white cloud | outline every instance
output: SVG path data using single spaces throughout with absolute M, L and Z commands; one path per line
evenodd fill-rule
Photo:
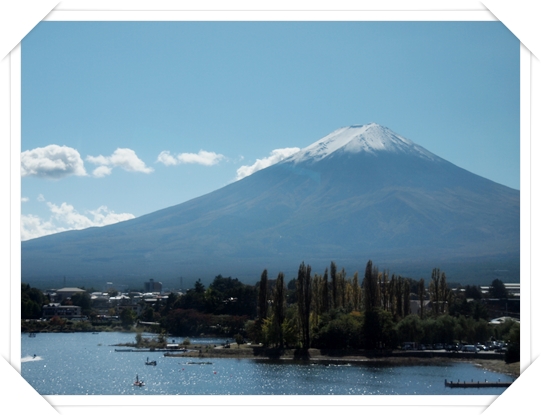
M 40 218 L 34 215 L 21 215 L 21 240 L 23 241 L 31 239 L 58 232 L 65 231 L 61 227 L 53 225 L 50 221 L 44 221 Z
M 101 206 L 95 210 L 88 211 L 84 214 L 79 213 L 73 206 L 64 202 L 60 206 L 50 202 L 47 202 L 51 215 L 47 221 L 35 215 L 21 215 L 21 240 L 27 240 L 64 231 L 84 229 L 90 227 L 98 227 L 112 224 L 130 219 L 135 218 L 134 214 L 124 213 L 118 214 L 110 210 L 105 206 Z
M 21 177 L 32 176 L 57 179 L 71 175 L 82 176 L 87 176 L 84 166 L 84 163 L 78 151 L 69 147 L 52 144 L 42 148 L 37 148 L 25 151 L 21 153 Z
M 111 174 L 112 170 L 113 169 L 107 166 L 103 165 L 102 165 L 93 170 L 92 174 L 95 178 L 96 177 L 100 178 Z
M 29 200 L 29 198 L 27 197 L 21 197 L 21 201 L 22 203 L 30 201 Z
M 225 158 L 225 156 L 214 152 L 209 152 L 204 150 L 200 150 L 197 154 L 195 153 L 182 153 L 172 156 L 169 151 L 162 151 L 158 156 L 157 161 L 167 166 L 192 163 L 193 164 L 200 164 L 206 166 L 211 166 L 219 163 L 219 161 Z
M 237 175 L 236 179 L 239 180 L 252 174 L 257 171 L 265 168 L 279 162 L 284 159 L 298 152 L 300 148 L 295 147 L 293 148 L 288 148 L 276 149 L 272 151 L 270 156 L 262 159 L 257 159 L 255 163 L 251 165 L 245 165 L 240 167 L 237 171 Z
M 162 163 L 167 166 L 175 165 L 179 163 L 175 157 L 171 156 L 169 151 L 162 151 L 158 156 L 157 161 Z
M 101 165 L 92 172 L 95 177 L 102 177 L 110 174 L 114 167 L 119 167 L 130 172 L 135 172 L 150 173 L 154 171 L 151 167 L 147 167 L 143 161 L 137 157 L 136 153 L 132 149 L 124 148 L 119 148 L 115 150 L 111 156 L 87 156 L 85 159 L 91 163 Z

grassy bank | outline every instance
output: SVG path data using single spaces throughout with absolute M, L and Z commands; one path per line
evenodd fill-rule
M 486 370 L 502 374 L 506 374 L 518 378 L 520 374 L 520 363 L 518 362 L 506 364 L 504 360 L 471 360 L 474 364 Z

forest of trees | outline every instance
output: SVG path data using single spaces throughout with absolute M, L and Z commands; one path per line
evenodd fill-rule
M 483 343 L 491 339 L 505 339 L 519 344 L 519 325 L 511 320 L 500 326 L 489 325 L 487 308 L 481 301 L 480 289 L 475 286 L 466 286 L 462 292 L 453 292 L 448 286 L 445 273 L 434 268 L 427 286 L 423 278 L 417 281 L 381 271 L 368 260 L 362 282 L 357 272 L 349 279 L 344 269 L 339 270 L 333 261 L 323 274 L 312 274 L 311 267 L 301 262 L 297 277 L 286 285 L 282 273 L 274 280 L 269 280 L 267 270 L 263 271 L 257 287 L 257 317 L 246 322 L 245 331 L 251 340 L 270 347 L 284 347 L 334 349 L 390 349 L 398 347 L 402 342 L 415 342 L 420 344 Z M 412 294 L 419 300 L 420 309 L 418 314 L 411 314 L 410 301 Z M 500 281 L 494 281 L 495 290 L 501 290 Z M 424 300 L 430 300 L 430 308 L 423 308 Z
M 156 322 L 161 330 L 176 336 L 187 336 L 209 334 L 243 337 L 254 343 L 276 348 L 367 349 L 395 348 L 403 342 L 414 342 L 428 344 L 461 342 L 470 343 L 485 342 L 491 339 L 519 340 L 519 324 L 509 321 L 496 327 L 489 324 L 486 305 L 481 300 L 482 296 L 478 286 L 465 286 L 460 295 L 450 289 L 444 272 L 434 268 L 427 285 L 424 279 L 414 280 L 380 270 L 368 260 L 362 279 L 356 271 L 351 278 L 333 262 L 322 274 L 313 273 L 309 264 L 301 263 L 296 277 L 287 282 L 283 273 L 270 280 L 267 270 L 263 271 L 257 285 L 247 285 L 234 278 L 218 275 L 207 288 L 199 279 L 183 296 L 171 293 L 164 301 L 145 306 L 139 316 L 126 309 L 120 318 L 127 327 L 137 321 Z M 40 291 L 23 284 L 22 309 L 23 317 L 38 317 L 46 300 Z M 80 295 L 70 301 L 80 306 L 91 315 L 91 306 L 88 295 Z M 507 296 L 503 282 L 494 280 L 491 295 Z M 419 311 L 413 315 L 409 309 L 412 296 L 419 300 Z M 424 307 L 424 302 L 429 300 L 430 308 Z

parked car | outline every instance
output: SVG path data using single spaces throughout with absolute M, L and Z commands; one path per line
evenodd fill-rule
M 402 345 L 402 350 L 415 350 L 416 348 L 416 344 L 413 342 L 404 342 Z
M 479 349 L 474 345 L 466 345 L 462 346 L 462 352 L 475 352 L 475 353 L 479 352 Z

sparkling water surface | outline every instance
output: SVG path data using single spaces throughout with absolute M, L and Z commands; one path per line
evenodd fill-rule
M 115 348 L 123 349 L 115 344 L 134 342 L 135 333 L 109 333 L 70 333 L 64 334 L 44 333 L 32 338 L 22 333 L 21 372 L 26 381 L 42 395 L 500 395 L 505 388 L 446 388 L 443 380 L 492 381 L 512 382 L 513 377 L 484 370 L 467 362 L 450 362 L 445 364 L 400 366 L 377 363 L 362 363 L 340 364 L 328 362 L 297 363 L 299 362 L 227 358 L 217 358 L 165 357 L 163 352 L 115 352 Z M 191 338 L 192 342 L 214 344 L 222 344 L 226 339 Z M 142 387 L 133 386 L 136 376 L 146 384 Z M 145 365 L 146 359 L 158 361 L 156 366 Z

